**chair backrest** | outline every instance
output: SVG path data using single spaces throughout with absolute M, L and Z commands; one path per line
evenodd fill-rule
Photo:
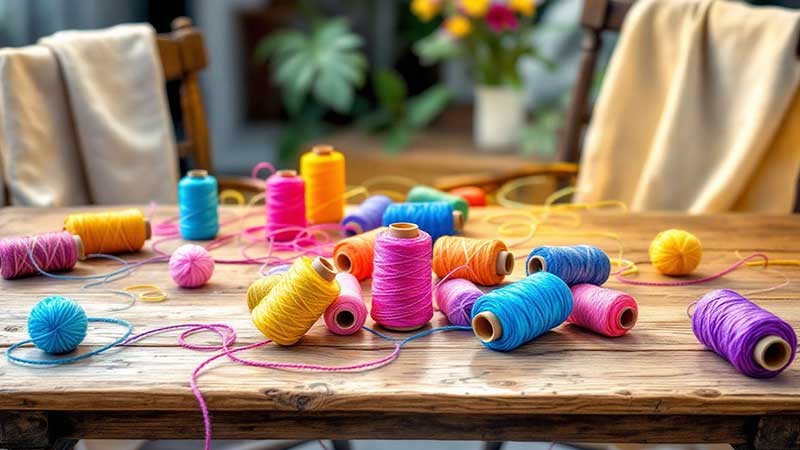
M 619 31 L 626 15 L 635 0 L 585 0 L 580 22 L 584 30 L 579 68 L 572 100 L 567 112 L 566 124 L 559 151 L 560 160 L 568 162 L 577 163 L 579 159 L 581 142 L 584 127 L 588 123 L 591 116 L 592 105 L 590 105 L 591 88 L 596 68 L 598 55 L 602 42 L 602 31 Z
M 201 94 L 198 82 L 198 73 L 208 66 L 206 50 L 202 33 L 192 26 L 192 20 L 186 17 L 179 17 L 172 21 L 172 32 L 158 35 L 157 42 L 166 81 L 177 81 L 180 86 L 179 92 L 184 136 L 177 144 L 180 157 L 188 157 L 192 159 L 192 168 L 203 169 L 213 173 L 209 133 Z

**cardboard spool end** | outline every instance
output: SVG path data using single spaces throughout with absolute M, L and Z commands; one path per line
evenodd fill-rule
M 634 327 L 637 321 L 638 315 L 637 311 L 632 308 L 625 308 L 620 311 L 618 318 L 618 324 L 621 328 L 626 329 L 630 329 Z
M 464 228 L 464 217 L 462 212 L 460 211 L 453 211 L 453 227 L 456 232 L 460 233 Z
M 501 251 L 498 255 L 496 262 L 496 273 L 499 275 L 510 275 L 513 271 L 515 262 L 514 257 L 512 253 L 507 251 Z
M 528 260 L 527 267 L 527 273 L 530 274 L 542 271 L 545 272 L 547 271 L 547 264 L 544 258 L 538 255 L 532 257 Z
M 399 238 L 414 238 L 419 236 L 419 228 L 417 224 L 405 222 L 399 222 L 389 225 L 389 234 L 394 237 Z
M 152 235 L 152 227 L 149 221 L 145 219 L 144 223 L 145 227 L 145 240 L 147 240 L 151 239 Z
M 335 323 L 343 330 L 347 330 L 352 329 L 356 322 L 355 315 L 352 311 L 348 310 L 342 310 L 337 312 L 334 319 Z
M 789 344 L 781 337 L 773 335 L 769 335 L 758 341 L 753 351 L 753 358 L 758 365 L 767 370 L 779 370 L 786 366 L 791 358 L 792 350 Z
M 283 170 L 279 170 L 275 172 L 277 176 L 284 177 L 296 177 L 297 175 L 297 170 L 285 169 Z
M 187 176 L 191 178 L 204 178 L 208 176 L 208 171 L 203 169 L 194 169 L 187 172 Z
M 472 320 L 472 327 L 475 334 L 482 342 L 490 342 L 498 340 L 502 337 L 503 330 L 502 325 L 497 317 L 493 312 L 485 311 L 476 315 Z
M 336 275 L 335 269 L 331 263 L 326 259 L 322 257 L 316 257 L 312 262 L 312 266 L 315 271 L 327 281 L 333 281 Z
M 348 272 L 348 273 L 352 272 L 353 267 L 351 258 L 347 254 L 342 252 L 335 255 L 334 260 L 336 266 L 339 271 L 344 272 Z
M 314 154 L 321 155 L 327 155 L 331 154 L 334 150 L 334 147 L 330 145 L 317 145 L 313 147 L 312 146 L 312 151 Z
M 360 224 L 354 221 L 349 221 L 344 223 L 343 222 L 342 226 L 357 235 L 360 234 L 364 233 L 364 231 Z
M 85 250 L 85 248 L 82 240 L 80 236 L 76 235 L 72 235 L 72 238 L 74 242 L 75 242 L 78 259 L 82 261 L 86 259 Z

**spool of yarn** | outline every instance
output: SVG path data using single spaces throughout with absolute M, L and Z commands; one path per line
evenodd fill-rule
M 576 245 L 574 246 L 542 246 L 535 249 L 529 254 L 526 263 L 526 274 L 529 275 L 540 271 L 552 273 L 562 279 L 567 285 L 572 286 L 578 284 L 587 283 L 599 286 L 606 282 L 610 274 L 611 266 L 608 256 L 599 248 L 586 245 Z
M 62 231 L 23 237 L 7 237 L 0 240 L 0 276 L 5 279 L 13 279 L 38 274 L 36 268 L 30 259 L 31 253 L 37 266 L 47 272 L 58 272 L 71 270 L 76 264 L 78 260 L 84 258 L 84 250 L 81 238 Z
M 300 162 L 302 176 L 306 183 L 306 205 L 308 222 L 312 224 L 327 223 L 339 223 L 342 219 L 344 210 L 345 174 L 345 159 L 343 154 L 334 150 L 331 146 L 322 145 L 313 147 L 311 151 L 302 155 Z
M 446 280 L 438 285 L 435 290 L 435 296 L 438 308 L 447 318 L 450 323 L 454 325 L 465 326 L 470 326 L 471 322 L 471 311 L 476 300 L 484 294 L 471 282 L 465 279 L 456 278 Z
M 292 345 L 299 341 L 337 298 L 340 292 L 339 284 L 335 280 L 335 272 L 333 267 L 325 258 L 318 257 L 313 260 L 307 257 L 302 257 L 295 260 L 291 268 L 278 282 L 252 311 L 251 316 L 254 325 L 268 338 L 281 345 Z
M 485 190 L 475 186 L 467 186 L 465 187 L 456 188 L 449 191 L 450 194 L 463 198 L 470 207 L 479 207 L 486 206 L 487 202 Z
M 64 229 L 71 234 L 80 236 L 86 254 L 106 253 L 110 254 L 138 252 L 144 245 L 145 241 L 151 237 L 151 227 L 149 222 L 145 220 L 143 213 L 137 209 L 129 209 L 125 211 L 93 213 L 81 213 L 71 214 L 66 217 L 64 224 Z
M 711 291 L 697 301 L 692 320 L 693 332 L 699 341 L 731 363 L 740 372 L 748 376 L 758 378 L 770 378 L 778 375 L 789 366 L 796 356 L 797 348 L 797 337 L 795 332 L 787 322 L 760 307 L 734 291 L 725 289 Z
M 213 258 L 205 248 L 194 244 L 187 244 L 176 249 L 169 259 L 169 267 L 172 278 L 178 286 L 186 288 L 193 288 L 205 285 L 211 277 L 213 273 L 215 264 Z
M 204 170 L 197 169 L 188 171 L 187 175 L 178 182 L 178 195 L 180 222 L 180 233 L 183 238 L 189 240 L 209 240 L 215 238 L 219 230 L 218 209 L 218 186 L 216 178 Z
M 490 349 L 502 351 L 510 351 L 532 340 L 564 322 L 572 311 L 573 301 L 570 289 L 559 277 L 547 272 L 538 272 L 518 281 L 483 295 L 475 302 L 472 312 L 472 327 L 477 337 Z
M 282 278 L 282 274 L 272 274 L 256 280 L 250 284 L 247 293 L 247 298 L 248 308 L 251 312 L 266 296 Z
M 506 246 L 501 240 L 487 239 L 476 239 L 460 237 L 443 236 L 434 243 L 433 256 L 433 269 L 438 277 L 443 278 L 448 275 L 454 278 L 463 278 L 482 285 L 491 286 L 501 283 L 505 277 L 513 272 L 514 264 L 514 255 L 507 250 Z
M 357 280 L 362 281 L 372 276 L 375 241 L 379 233 L 388 229 L 383 226 L 365 233 L 353 236 L 342 240 L 337 243 L 334 249 L 334 261 L 339 271 L 350 273 L 355 276 Z
M 404 222 L 417 224 L 421 230 L 429 234 L 434 242 L 441 236 L 458 234 L 464 227 L 463 214 L 459 211 L 454 211 L 451 205 L 445 202 L 431 202 L 429 203 L 396 203 L 389 206 L 384 213 L 383 220 L 384 227 L 397 222 Z
M 351 236 L 375 229 L 381 226 L 383 215 L 387 207 L 392 204 L 392 200 L 388 197 L 383 195 L 372 195 L 360 204 L 356 210 L 349 214 L 342 220 L 341 225 L 345 228 L 344 232 L 346 236 Z
M 445 202 L 451 205 L 453 209 L 462 212 L 464 222 L 468 221 L 469 209 L 467 201 L 461 197 L 426 186 L 420 185 L 414 187 L 408 192 L 407 201 L 412 203 Z
M 573 308 L 572 312 L 567 320 L 568 322 L 606 336 L 614 337 L 623 335 L 636 325 L 638 314 L 638 307 L 634 298 L 626 293 L 589 284 L 580 284 L 570 287 L 573 295 Z
M 665 275 L 678 276 L 687 275 L 696 269 L 702 259 L 702 247 L 698 238 L 687 231 L 676 229 L 669 229 L 658 234 L 653 240 L 649 248 L 649 255 L 652 264 L 657 271 Z
M 293 170 L 279 170 L 266 180 L 266 227 L 267 237 L 279 241 L 292 241 L 306 226 L 305 181 Z M 290 227 L 294 229 L 283 231 L 278 231 Z
M 417 329 L 428 323 L 433 316 L 432 293 L 432 255 L 431 236 L 421 230 L 415 223 L 392 223 L 388 230 L 379 234 L 375 242 L 372 304 L 371 315 L 374 321 L 385 328 L 398 331 L 408 331 Z
M 336 278 L 341 288 L 340 294 L 336 299 L 326 310 L 323 316 L 327 328 L 333 333 L 339 335 L 350 335 L 360 330 L 366 320 L 368 313 L 362 294 L 360 283 L 354 276 L 348 273 L 337 273 Z

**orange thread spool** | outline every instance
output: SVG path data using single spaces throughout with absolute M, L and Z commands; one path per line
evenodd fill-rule
M 372 276 L 374 252 L 375 242 L 378 234 L 388 229 L 385 227 L 380 227 L 371 231 L 350 237 L 338 242 L 334 249 L 334 262 L 340 272 L 349 272 L 360 281 Z
M 455 188 L 449 191 L 450 194 L 458 196 L 464 199 L 470 207 L 481 206 L 486 206 L 487 202 L 485 190 L 475 186 L 464 186 L 466 187 Z
M 450 277 L 466 279 L 481 285 L 490 286 L 496 285 L 503 281 L 504 277 L 512 273 L 514 266 L 514 255 L 508 251 L 506 246 L 501 240 L 477 239 L 448 236 L 442 236 L 435 242 L 433 253 L 433 270 L 441 279 L 460 266 L 467 266 L 455 271 Z

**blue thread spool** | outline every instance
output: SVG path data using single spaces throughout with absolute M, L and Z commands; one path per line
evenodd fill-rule
M 532 340 L 566 321 L 572 311 L 573 299 L 570 289 L 559 277 L 546 272 L 539 272 L 504 287 L 488 293 L 477 299 L 472 310 L 472 327 L 474 332 L 487 348 L 502 351 L 510 351 Z
M 386 210 L 393 202 L 389 197 L 382 195 L 372 195 L 359 205 L 359 206 L 354 212 L 348 215 L 342 220 L 341 225 L 346 227 L 344 233 L 347 237 L 366 232 L 381 226 L 383 216 Z
M 574 246 L 542 246 L 535 249 L 530 253 L 526 261 L 526 274 L 530 275 L 540 271 L 552 273 L 560 278 L 569 286 L 586 283 L 600 286 L 607 281 L 610 275 L 611 265 L 608 256 L 599 248 L 587 245 L 576 245 Z
M 425 203 L 396 203 L 388 206 L 383 216 L 383 225 L 388 226 L 393 223 L 404 222 L 417 224 L 419 228 L 429 234 L 433 241 L 444 235 L 453 235 L 463 230 L 463 214 L 459 211 L 454 211 L 451 205 L 445 202 L 429 202 Z
M 178 188 L 179 211 L 180 217 L 180 231 L 183 238 L 189 240 L 206 240 L 213 239 L 219 231 L 218 209 L 218 189 L 217 180 L 205 170 L 190 170 L 185 177 L 179 181 Z
M 422 185 L 419 185 L 412 188 L 407 195 L 407 201 L 411 203 L 444 201 L 450 204 L 454 210 L 460 211 L 462 213 L 464 222 L 468 221 L 469 206 L 465 199 L 461 197 L 426 186 Z

